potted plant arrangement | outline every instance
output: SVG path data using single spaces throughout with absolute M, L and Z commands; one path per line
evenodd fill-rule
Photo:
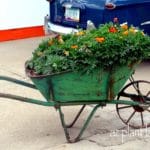
M 31 59 L 26 62 L 26 70 L 27 74 L 33 81 L 37 86 L 48 101 L 52 98 L 52 99 L 58 101 L 70 101 L 80 100 L 84 101 L 90 99 L 96 100 L 103 99 L 110 99 L 114 98 L 119 91 L 121 87 L 126 81 L 133 72 L 134 68 L 138 62 L 149 57 L 150 55 L 150 37 L 144 34 L 144 32 L 132 26 L 128 26 L 128 24 L 124 24 L 120 25 L 116 17 L 113 22 L 108 23 L 98 26 L 100 27 L 95 29 L 89 30 L 80 30 L 76 33 L 65 35 L 56 35 L 55 37 L 42 41 L 39 45 L 35 50 Z

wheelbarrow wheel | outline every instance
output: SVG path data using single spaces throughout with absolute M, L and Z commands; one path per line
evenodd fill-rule
M 121 91 L 118 95 L 117 99 L 131 101 L 139 102 L 141 103 L 140 105 L 132 106 L 130 105 L 116 104 L 116 109 L 120 119 L 127 125 L 134 128 L 138 129 L 141 128 L 145 128 L 150 127 L 150 121 L 149 117 L 150 113 L 150 82 L 142 80 L 138 80 L 140 81 L 134 81 L 126 85 Z

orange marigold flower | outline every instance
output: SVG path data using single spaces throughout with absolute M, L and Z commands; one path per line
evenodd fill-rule
M 141 34 L 144 36 L 145 36 L 145 34 L 142 30 Z
M 58 41 L 61 45 L 62 44 L 64 43 L 63 39 L 59 39 Z
M 129 29 L 129 32 L 134 33 L 136 32 L 136 29 L 132 27 Z
M 48 41 L 48 45 L 51 46 L 53 43 L 53 39 L 51 39 Z
M 69 56 L 69 51 L 64 51 L 64 54 L 67 56 Z
M 123 24 L 122 26 L 121 24 L 121 28 L 124 30 L 127 30 L 128 29 L 128 25 L 127 24 Z
M 57 39 L 60 44 L 63 44 L 64 42 L 61 35 L 57 35 L 55 38 Z
M 82 31 L 77 32 L 75 35 L 80 36 L 84 35 L 85 33 Z
M 72 45 L 71 48 L 73 49 L 77 49 L 79 47 L 76 45 Z
M 100 43 L 104 42 L 105 40 L 105 38 L 103 37 L 96 37 L 95 40 Z
M 118 32 L 116 31 L 118 30 L 114 27 L 110 27 L 109 30 L 109 32 L 114 33 Z
M 36 53 L 37 55 L 38 56 L 42 56 L 43 54 L 43 52 L 40 52 L 40 51 Z
M 125 31 L 121 34 L 125 35 L 128 35 L 129 34 L 128 30 Z

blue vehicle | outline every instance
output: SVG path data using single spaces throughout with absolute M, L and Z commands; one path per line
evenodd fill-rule
M 149 34 L 150 36 L 150 0 L 47 0 L 49 3 L 50 9 L 50 13 L 49 15 L 45 17 L 45 30 L 47 31 L 51 31 L 65 33 L 74 32 L 78 29 L 76 28 L 81 28 L 85 29 L 88 28 L 88 25 L 92 25 L 96 27 L 107 22 L 113 21 L 113 18 L 119 18 L 119 22 L 123 23 L 127 22 L 129 25 L 133 25 L 139 27 L 139 28 L 144 30 L 144 32 Z

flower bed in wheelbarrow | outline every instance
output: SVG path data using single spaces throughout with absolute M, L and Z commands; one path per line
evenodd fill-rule
M 37 87 L 49 102 L 50 99 L 63 102 L 78 101 L 94 101 L 108 99 L 110 100 L 115 98 L 124 84 L 133 72 L 135 67 L 137 63 L 144 59 L 149 57 L 150 49 L 150 40 L 149 36 L 145 35 L 142 31 L 132 26 L 128 27 L 127 24 L 120 25 L 116 20 L 115 23 L 110 23 L 102 25 L 97 29 L 89 30 L 85 31 L 80 29 L 77 33 L 66 35 L 57 35 L 41 42 L 38 47 L 33 53 L 33 57 L 26 64 L 26 71 L 28 75 L 33 81 Z
M 30 77 L 36 87 L 43 95 L 47 101 L 47 103 L 37 102 L 42 105 L 53 106 L 59 110 L 62 125 L 68 142 L 74 142 L 78 141 L 89 123 L 92 117 L 98 108 L 107 104 L 116 104 L 117 112 L 122 121 L 126 124 L 128 124 L 135 112 L 142 113 L 150 108 L 150 104 L 145 102 L 150 100 L 149 96 L 150 88 L 146 95 L 142 95 L 138 85 L 142 83 L 150 84 L 150 82 L 144 81 L 135 81 L 131 77 L 131 83 L 123 88 L 124 84 L 132 75 L 137 65 L 144 59 L 150 58 L 150 37 L 146 35 L 140 30 L 132 26 L 125 24 L 120 25 L 115 17 L 115 22 L 107 23 L 96 29 L 88 30 L 79 30 L 79 32 L 66 35 L 56 35 L 55 37 L 42 41 L 33 53 L 33 57 L 28 61 L 27 61 L 25 66 L 27 75 Z M 96 104 L 87 118 L 77 137 L 71 140 L 68 129 L 74 125 L 83 110 L 87 104 Z M 70 105 L 83 105 L 73 121 L 70 125 L 66 125 L 64 118 L 64 115 L 60 107 Z M 120 115 L 120 104 L 129 105 L 121 108 L 126 108 L 131 107 L 134 111 L 126 122 Z M 131 85 L 133 85 L 138 94 L 131 94 L 123 92 Z M 119 99 L 122 95 L 123 96 L 131 101 L 121 100 L 114 100 L 117 95 Z M 142 125 L 139 123 L 141 127 L 146 127 L 150 126 L 150 123 L 145 125 L 141 114 Z M 131 126 L 137 128 L 140 126 L 133 123 Z

